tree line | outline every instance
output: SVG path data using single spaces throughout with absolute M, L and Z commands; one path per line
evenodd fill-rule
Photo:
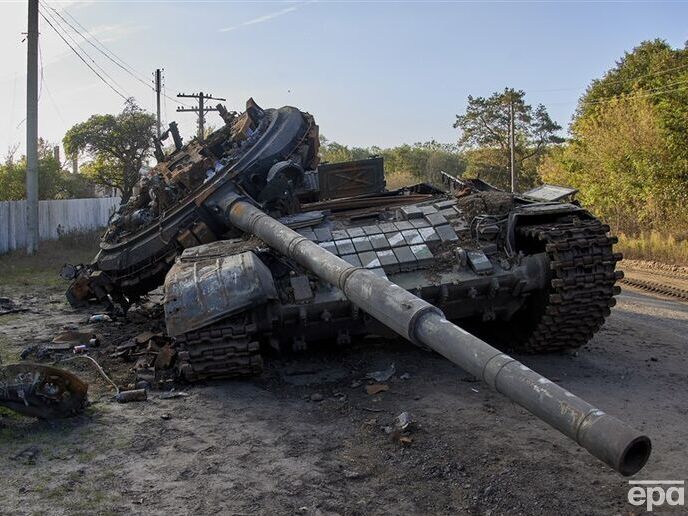
M 645 41 L 624 55 L 603 77 L 593 80 L 580 100 L 570 125 L 568 140 L 560 136 L 561 126 L 550 118 L 544 105 L 532 106 L 525 101 L 525 92 L 507 88 L 488 97 L 469 97 L 465 113 L 456 116 L 454 127 L 460 131 L 456 144 L 444 145 L 433 142 L 382 149 L 374 147 L 368 149 L 350 148 L 326 140 L 322 147 L 323 159 L 337 161 L 375 154 L 385 156 L 387 173 L 392 175 L 404 172 L 411 178 L 432 180 L 438 170 L 465 177 L 478 177 L 500 188 L 508 189 L 510 172 L 509 126 L 513 109 L 515 168 L 519 176 L 520 192 L 543 182 L 572 186 L 579 190 L 579 200 L 596 214 L 612 224 L 615 230 L 632 235 L 653 231 L 683 241 L 688 240 L 688 87 L 688 46 L 676 49 L 663 40 Z
M 580 100 L 570 128 L 571 138 L 566 144 L 552 148 L 539 170 L 544 181 L 569 184 L 579 189 L 581 200 L 618 229 L 634 235 L 650 229 L 688 239 L 688 93 L 688 47 L 675 49 L 662 40 L 646 41 L 626 54 L 601 78 L 592 82 Z
M 562 138 L 560 125 L 551 119 L 544 105 L 530 106 L 523 91 L 507 88 L 485 97 L 469 96 L 465 112 L 456 115 L 454 125 L 458 132 L 456 143 L 426 142 L 389 147 L 349 147 L 322 137 L 320 151 L 323 162 L 338 162 L 377 156 L 383 156 L 390 186 L 419 181 L 438 182 L 440 170 L 455 176 L 477 177 L 505 190 L 510 187 L 511 147 L 521 192 L 544 181 L 578 188 L 584 204 L 619 230 L 634 234 L 648 229 L 688 236 L 688 135 L 688 47 L 674 49 L 663 40 L 645 41 L 626 54 L 599 79 L 593 80 L 580 100 L 569 129 L 569 139 Z M 41 146 L 39 170 L 41 198 L 78 196 L 87 181 L 118 188 L 126 199 L 131 193 L 141 168 L 151 156 L 155 119 L 129 99 L 121 113 L 114 115 L 95 115 L 69 129 L 63 141 L 66 151 L 86 158 L 81 179 L 62 171 L 45 142 Z M 24 196 L 25 159 L 9 154 L 0 167 L 0 199 L 18 199 Z
M 54 154 L 52 145 L 40 138 L 38 144 L 38 182 L 40 199 L 63 199 L 85 197 L 91 197 L 93 184 L 85 177 L 67 172 Z M 26 198 L 26 171 L 27 165 L 25 156 L 17 156 L 16 147 L 7 151 L 3 161 L 0 165 L 0 201 L 19 200 Z

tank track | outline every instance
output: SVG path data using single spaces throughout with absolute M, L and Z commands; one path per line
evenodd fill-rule
M 177 337 L 176 340 L 178 349 L 177 370 L 180 377 L 188 382 L 214 378 L 226 378 L 259 375 L 263 369 L 263 360 L 260 353 L 260 344 L 253 338 L 257 332 L 254 324 L 248 323 L 246 317 L 242 317 L 220 322 L 198 331 L 191 331 Z
M 615 270 L 616 264 L 623 256 L 619 253 L 614 253 L 612 247 L 618 239 L 608 235 L 610 228 L 596 219 L 580 219 L 576 217 L 568 217 L 551 223 L 527 226 L 518 229 L 520 235 L 543 246 L 550 259 L 551 276 L 549 289 L 544 296 L 543 303 L 538 308 L 532 331 L 519 346 L 519 350 L 530 353 L 554 352 L 578 348 L 587 343 L 601 326 L 615 304 L 614 296 L 620 293 L 620 287 L 614 284 L 623 277 L 623 272 Z

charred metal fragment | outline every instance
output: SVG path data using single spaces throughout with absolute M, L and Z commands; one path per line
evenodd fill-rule
M 81 412 L 86 405 L 88 385 L 73 374 L 62 369 L 38 364 L 23 363 L 0 366 L 0 405 L 25 415 L 45 419 L 69 417 Z

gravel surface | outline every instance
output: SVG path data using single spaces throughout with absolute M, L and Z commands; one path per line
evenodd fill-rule
M 294 357 L 268 357 L 266 373 L 259 378 L 243 381 L 212 382 L 182 388 L 189 395 L 165 400 L 155 391 L 145 403 L 115 404 L 104 382 L 86 364 L 77 370 L 90 382 L 92 405 L 83 416 L 55 422 L 36 421 L 4 412 L 0 413 L 0 461 L 5 480 L 0 495 L 1 514 L 409 514 L 639 514 L 643 511 L 627 503 L 628 482 L 563 436 L 440 357 L 404 343 L 367 339 L 337 350 L 321 350 Z M 573 354 L 519 357 L 528 365 L 601 408 L 651 435 L 654 454 L 637 479 L 688 479 L 688 375 L 688 304 L 624 290 L 606 325 L 588 345 Z M 67 308 L 58 290 L 28 288 L 3 293 L 31 310 L 0 316 L 0 350 L 4 359 L 31 344 L 48 341 L 64 323 L 84 323 L 89 314 Z M 394 375 L 384 382 L 390 389 L 368 395 L 366 373 L 388 370 L 394 362 Z M 395 418 L 407 411 L 414 421 L 402 434 L 394 428 Z

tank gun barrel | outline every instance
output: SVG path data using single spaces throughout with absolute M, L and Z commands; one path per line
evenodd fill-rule
M 593 455 L 623 475 L 633 475 L 644 466 L 650 455 L 651 443 L 648 437 L 616 418 L 607 414 L 444 318 L 441 310 L 386 279 L 366 269 L 353 266 L 269 216 L 239 196 L 232 196 L 222 203 L 229 223 L 236 228 L 258 237 L 271 247 L 340 289 L 351 302 L 400 335 L 415 343 L 422 344 L 434 350 L 520 405 L 579 444 Z

